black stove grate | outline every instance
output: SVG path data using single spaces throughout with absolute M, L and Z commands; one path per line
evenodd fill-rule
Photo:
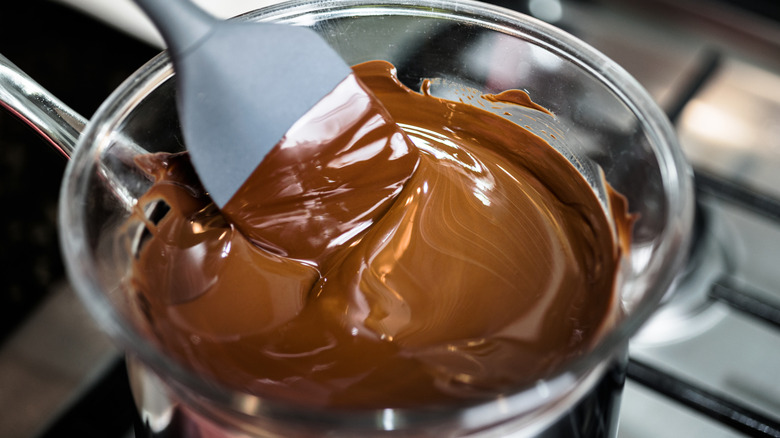
M 715 394 L 635 359 L 631 359 L 628 366 L 627 377 L 638 383 L 739 432 L 755 437 L 769 437 L 780 438 L 780 423 L 743 406 L 720 395 Z
M 780 306 L 763 299 L 758 298 L 759 293 L 744 290 L 733 285 L 733 281 L 727 279 L 723 279 L 713 284 L 709 292 L 709 297 L 728 305 L 733 309 L 753 317 L 768 324 L 776 330 L 780 330 Z
M 636 359 L 630 358 L 626 377 L 643 386 L 671 399 L 741 433 L 757 437 L 780 437 L 780 423 L 723 395 L 717 394 Z M 780 224 L 780 200 L 737 182 L 716 176 L 698 169 L 694 169 L 697 198 L 714 197 L 774 221 Z M 736 310 L 766 323 L 775 329 L 780 329 L 780 307 L 758 297 L 759 293 L 738 288 L 733 280 L 726 276 L 713 283 L 708 294 L 709 298 L 723 303 Z M 721 54 L 715 50 L 703 56 L 698 70 L 667 111 L 667 115 L 672 123 L 676 123 L 690 100 L 714 77 L 721 65 Z

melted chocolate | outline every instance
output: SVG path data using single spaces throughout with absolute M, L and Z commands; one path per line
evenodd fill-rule
M 282 140 L 264 159 L 238 191 L 222 209 L 222 213 L 248 237 L 260 246 L 287 257 L 314 261 L 321 269 L 333 253 L 355 239 L 355 233 L 370 227 L 376 219 L 386 212 L 417 165 L 419 158 L 418 151 L 370 92 L 352 74 L 290 128 Z
M 306 173 L 296 173 L 293 191 L 274 190 L 267 207 L 253 211 L 255 235 L 248 238 L 217 210 L 195 178 L 186 154 L 145 156 L 137 161 L 157 181 L 138 206 L 148 231 L 134 263 L 130 286 L 144 309 L 144 323 L 160 345 L 192 369 L 242 391 L 306 405 L 357 408 L 417 407 L 478 400 L 508 392 L 556 372 L 571 359 L 587 352 L 616 313 L 615 279 L 621 251 L 609 219 L 590 186 L 568 161 L 541 138 L 506 119 L 476 107 L 414 92 L 399 83 L 390 64 L 378 60 L 354 67 L 357 74 L 417 145 L 382 140 L 382 152 L 367 160 L 349 160 L 349 167 L 333 166 L 333 176 L 350 188 L 342 195 L 353 205 L 365 205 L 366 216 L 316 209 L 339 205 L 297 189 L 310 187 Z M 623 201 L 613 195 L 612 215 L 622 239 L 630 228 Z M 397 157 L 415 170 L 408 179 L 392 180 L 381 166 L 393 166 Z M 278 151 L 273 168 L 297 167 L 295 154 Z M 160 201 L 170 208 L 156 224 L 142 215 Z M 339 236 L 322 236 L 316 222 L 322 218 L 335 221 Z M 321 163 L 339 162 L 340 140 L 334 143 Z M 292 205 L 295 218 L 280 227 L 276 218 Z M 285 188 L 270 175 L 260 184 Z M 291 135 L 276 148 L 293 147 Z M 516 99 L 506 93 L 497 100 Z

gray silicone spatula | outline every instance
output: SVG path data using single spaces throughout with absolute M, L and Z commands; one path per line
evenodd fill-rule
M 309 29 L 287 25 L 246 23 L 226 21 L 215 18 L 188 0 L 136 0 L 161 33 L 173 61 L 179 96 L 178 106 L 186 144 L 197 172 L 215 202 L 221 207 L 227 202 L 269 151 L 284 135 L 288 128 L 351 73 L 351 69 L 329 45 Z
M 215 203 L 238 228 L 256 242 L 277 248 L 293 233 L 311 235 L 310 243 L 291 256 L 307 257 L 329 248 L 331 240 L 357 227 L 361 228 L 383 213 L 417 165 L 417 151 L 385 110 L 355 78 L 352 70 L 330 46 L 310 29 L 285 24 L 255 23 L 217 19 L 187 0 L 135 0 L 153 21 L 168 46 L 176 74 L 177 102 L 185 143 L 198 176 Z M 328 161 L 305 126 L 297 126 L 295 146 L 275 155 L 276 162 L 269 164 L 264 159 L 291 127 L 326 97 L 337 100 L 335 89 L 342 89 L 347 82 L 354 83 L 343 103 L 379 110 L 355 111 L 338 102 L 330 104 L 332 108 L 342 108 L 341 113 L 329 110 L 321 111 L 312 123 L 329 132 L 333 126 L 355 126 L 344 138 L 354 137 L 356 132 L 371 131 L 366 140 L 349 143 L 347 148 L 336 138 L 327 146 L 341 156 Z M 245 186 L 248 178 L 259 169 L 263 170 L 264 183 Z M 263 196 L 276 196 L 266 209 L 262 208 Z M 346 167 L 345 163 L 353 165 L 355 172 L 333 172 Z M 376 151 L 377 137 L 385 139 L 383 149 Z M 275 179 L 287 186 L 278 188 Z M 289 163 L 300 159 L 300 165 Z

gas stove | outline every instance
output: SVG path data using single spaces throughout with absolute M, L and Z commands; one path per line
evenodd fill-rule
M 780 142 L 777 135 L 780 124 L 780 37 L 780 23 L 726 3 L 650 1 L 621 9 L 610 3 L 571 8 L 569 17 L 574 17 L 571 30 L 620 63 L 645 85 L 676 126 L 680 142 L 695 172 L 698 204 L 694 245 L 687 270 L 658 312 L 632 340 L 630 348 L 631 363 L 622 407 L 619 437 L 685 436 L 689 437 L 780 436 L 780 385 L 776 378 L 780 365 L 780 276 L 776 267 L 780 252 L 780 185 Z
M 780 436 L 780 270 L 777 266 L 780 259 L 780 18 L 773 1 L 683 0 L 600 1 L 496 0 L 497 4 L 529 14 L 567 30 L 616 60 L 644 85 L 676 126 L 680 142 L 694 169 L 697 189 L 697 225 L 688 268 L 653 317 L 631 341 L 628 377 L 622 399 L 618 438 Z M 53 235 L 54 221 L 46 213 L 56 201 L 58 180 L 65 165 L 32 133 L 18 132 L 9 114 L 0 114 L 0 142 L 11 165 L 33 172 L 29 157 L 52 155 L 46 171 L 52 180 L 51 187 L 24 197 L 38 199 L 39 220 L 25 225 L 12 222 L 4 232 L 33 236 L 46 254 L 45 270 L 33 269 L 6 274 L 11 279 L 6 296 L 26 295 L 28 302 L 3 334 L 0 355 L 0 436 L 21 438 L 71 436 L 133 438 L 134 410 L 121 355 L 86 313 L 63 277 Z M 66 4 L 43 2 L 24 7 L 23 15 L 11 6 L 2 6 L 1 24 L 24 23 L 29 29 L 0 40 L 0 51 L 32 75 L 53 92 L 86 116 L 125 77 L 159 50 L 159 39 L 127 1 L 61 0 Z M 198 1 L 216 14 L 225 16 L 268 3 L 263 1 L 219 2 Z M 1 192 L 29 193 L 23 182 L 6 182 Z M 15 257 L 19 249 L 5 245 L 6 259 Z M 24 145 L 25 152 L 5 148 L 11 142 Z M 80 40 L 58 36 L 76 33 Z

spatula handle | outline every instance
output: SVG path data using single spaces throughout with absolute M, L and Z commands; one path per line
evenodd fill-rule
M 189 0 L 134 0 L 137 5 L 148 15 L 160 32 L 169 50 L 182 54 L 199 43 L 203 38 L 207 36 L 218 20 Z

